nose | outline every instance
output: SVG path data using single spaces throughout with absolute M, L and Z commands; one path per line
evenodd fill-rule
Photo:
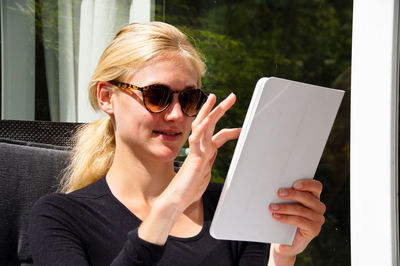
M 173 120 L 177 120 L 182 119 L 184 115 L 182 111 L 181 106 L 178 100 L 178 94 L 176 93 L 174 93 L 172 102 L 171 103 L 165 111 L 164 119 L 167 121 Z

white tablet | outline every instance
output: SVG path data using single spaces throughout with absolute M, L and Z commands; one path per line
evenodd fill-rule
M 249 106 L 242 129 L 230 166 L 214 217 L 211 225 L 210 232 L 213 237 L 219 239 L 251 241 L 272 243 L 291 244 L 296 232 L 296 227 L 281 223 L 273 219 L 268 207 L 272 203 L 284 202 L 277 195 L 278 188 L 291 187 L 295 180 L 307 178 L 313 178 L 345 91 L 337 90 L 273 77 L 263 78 L 258 81 Z

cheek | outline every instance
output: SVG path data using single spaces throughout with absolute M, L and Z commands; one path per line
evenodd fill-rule
M 124 99 L 119 102 L 115 107 L 114 112 L 114 116 L 116 124 L 116 129 L 122 134 L 134 134 L 139 132 L 141 128 L 151 126 L 154 122 L 152 117 L 148 111 L 136 102 Z

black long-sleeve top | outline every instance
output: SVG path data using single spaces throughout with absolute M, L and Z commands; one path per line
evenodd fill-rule
M 35 203 L 31 213 L 30 230 L 30 241 L 34 264 L 41 265 L 156 265 L 266 265 L 268 244 L 250 242 L 217 240 L 210 236 L 209 229 L 221 190 L 221 185 L 211 183 L 202 197 L 204 209 L 204 224 L 200 233 L 193 237 L 183 238 L 169 236 L 165 246 L 160 246 L 144 241 L 138 237 L 137 230 L 141 221 L 116 198 L 112 194 L 107 184 L 105 176 L 98 181 L 84 188 L 68 194 L 53 194 L 45 196 Z

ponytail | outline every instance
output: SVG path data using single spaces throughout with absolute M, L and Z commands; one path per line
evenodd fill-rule
M 115 148 L 115 139 L 113 126 L 110 117 L 106 117 L 89 124 L 82 126 L 77 132 L 75 136 L 76 144 L 73 150 L 71 160 L 69 165 L 65 170 L 61 182 L 59 191 L 63 193 L 68 193 L 86 186 L 98 180 L 107 173 L 113 161 Z

